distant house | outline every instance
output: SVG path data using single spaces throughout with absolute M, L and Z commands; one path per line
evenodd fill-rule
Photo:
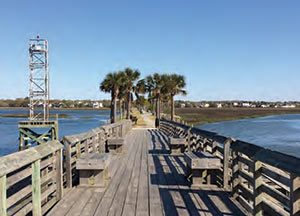
M 249 103 L 242 103 L 242 107 L 251 107 L 251 104 Z
M 209 108 L 210 106 L 210 104 L 209 103 L 205 103 L 204 106 L 205 108 Z
M 262 104 L 261 106 L 262 108 L 266 108 L 270 107 L 270 105 Z
M 238 107 L 239 105 L 239 103 L 238 102 L 234 102 L 233 105 L 234 107 Z
M 94 102 L 93 104 L 93 108 L 96 109 L 103 108 L 103 103 L 99 102 Z
M 185 108 L 186 106 L 186 104 L 184 103 L 180 103 L 180 108 Z
M 220 103 L 218 103 L 217 106 L 217 108 L 222 108 L 224 106 Z
M 282 108 L 295 108 L 297 106 L 293 104 L 285 104 L 287 105 L 283 105 Z

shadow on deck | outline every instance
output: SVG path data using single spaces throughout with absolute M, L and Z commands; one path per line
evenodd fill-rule
M 172 216 L 181 215 L 244 215 L 237 205 L 230 198 L 229 194 L 221 188 L 212 186 L 199 189 L 195 188 L 191 188 L 189 183 L 185 177 L 185 163 L 182 156 L 172 156 L 168 154 L 169 149 L 167 143 L 167 137 L 160 132 L 154 129 L 152 130 L 133 130 L 126 138 L 125 143 L 126 149 L 124 154 L 119 157 L 114 158 L 113 162 L 109 168 L 111 178 L 110 183 L 106 189 L 87 188 L 87 189 L 78 187 L 71 190 L 49 213 L 49 215 L 152 215 L 168 215 Z

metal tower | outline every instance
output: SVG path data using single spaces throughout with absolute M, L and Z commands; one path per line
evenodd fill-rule
M 37 36 L 37 37 L 29 40 L 29 71 L 30 69 L 29 80 L 30 85 L 29 92 L 30 103 L 29 106 L 29 120 L 19 122 L 19 150 L 25 149 L 33 145 L 39 145 L 44 143 L 50 140 L 54 140 L 58 139 L 58 120 L 49 120 L 50 117 L 49 112 L 49 82 L 48 59 L 48 41 Z
M 30 111 L 29 120 L 33 121 L 37 120 L 42 121 L 40 120 L 47 121 L 49 118 L 49 82 L 48 59 L 48 41 L 44 39 L 40 39 L 38 35 L 37 38 L 30 39 L 29 44 L 29 60 L 30 78 L 29 76 L 30 84 L 29 94 L 30 102 L 29 107 Z

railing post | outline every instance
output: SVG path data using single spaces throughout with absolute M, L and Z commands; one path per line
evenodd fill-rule
M 232 140 L 233 139 L 229 138 L 224 142 L 223 153 L 223 188 L 226 190 L 230 190 L 229 177 L 229 168 L 230 150 L 230 146 L 232 142 Z
M 263 210 L 261 206 L 261 202 L 263 201 L 263 198 L 259 188 L 262 184 L 263 182 L 261 172 L 262 163 L 259 161 L 254 160 L 254 179 L 253 196 L 254 194 L 253 201 L 254 201 L 253 206 L 253 211 L 254 209 L 253 215 L 258 216 L 263 216 Z
M 125 136 L 123 126 L 123 124 L 121 124 L 120 127 L 120 134 L 122 138 Z
M 4 176 L 0 177 L 0 215 L 6 216 L 7 214 L 7 194 L 6 189 L 7 191 L 6 187 L 7 179 L 5 174 Z
M 94 134 L 94 136 L 92 136 L 91 140 L 92 138 L 92 148 L 94 153 L 97 152 L 97 143 L 96 139 L 97 141 L 96 137 L 97 139 L 97 134 Z
M 61 149 L 56 152 L 55 160 L 56 176 L 56 198 L 58 202 L 62 197 L 63 195 L 63 188 L 62 167 L 62 149 Z
M 76 144 L 76 159 L 80 158 L 81 154 L 81 144 L 82 143 L 78 142 Z
M 67 188 L 72 188 L 72 175 L 71 158 L 71 145 L 66 141 L 64 141 L 65 151 L 65 158 L 66 174 L 66 184 Z
M 41 186 L 40 169 L 40 159 L 32 163 L 32 202 L 33 208 L 32 213 L 33 211 L 33 216 L 40 216 L 42 215 L 41 204 Z
M 87 153 L 89 152 L 89 143 L 90 139 L 88 138 L 89 139 L 85 139 L 84 142 L 84 152 Z
M 298 215 L 300 214 L 300 177 L 292 173 L 290 175 L 291 186 L 290 187 L 290 214 L 291 216 Z
M 191 151 L 191 128 L 189 128 L 187 132 L 188 132 L 188 151 Z
M 238 195 L 238 188 L 240 183 L 239 172 L 241 168 L 240 166 L 238 152 L 236 151 L 232 151 L 233 162 L 232 167 L 232 195 L 234 199 L 237 199 Z

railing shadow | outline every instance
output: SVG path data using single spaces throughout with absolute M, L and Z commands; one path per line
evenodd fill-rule
M 150 184 L 158 186 L 162 204 L 164 209 L 165 215 L 180 215 L 181 210 L 182 211 L 188 212 L 189 215 L 201 215 L 209 213 L 213 215 L 245 215 L 235 204 L 230 198 L 229 194 L 220 188 L 216 188 L 215 190 L 209 188 L 205 189 L 198 189 L 190 188 L 190 183 L 184 175 L 186 167 L 184 162 L 182 159 L 183 156 L 172 156 L 167 153 L 167 136 L 156 130 L 149 130 L 151 136 L 152 144 L 149 152 L 152 157 L 155 169 L 155 173 L 150 175 Z

